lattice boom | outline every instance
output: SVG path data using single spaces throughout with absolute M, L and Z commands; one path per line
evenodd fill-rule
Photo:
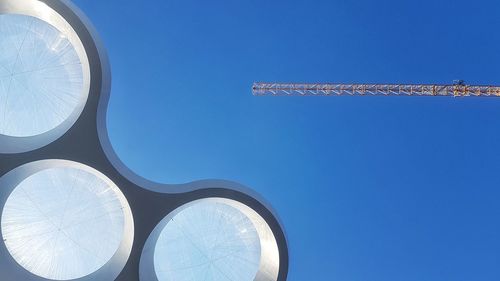
M 361 96 L 368 95 L 403 96 L 441 96 L 464 97 L 474 96 L 483 97 L 500 97 L 500 86 L 492 86 L 454 85 L 431 85 L 385 84 L 309 84 L 287 83 L 254 83 L 252 89 L 253 94 L 257 96 L 325 96 L 344 95 Z

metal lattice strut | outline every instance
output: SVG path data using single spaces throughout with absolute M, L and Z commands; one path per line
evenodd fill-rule
M 397 96 L 441 96 L 464 97 L 474 96 L 489 97 L 500 97 L 500 86 L 478 86 L 458 84 L 452 85 L 433 85 L 383 84 L 311 84 L 289 83 L 254 83 L 252 89 L 253 94 L 257 96 L 317 96 L 350 95 L 355 96 L 374 95 Z

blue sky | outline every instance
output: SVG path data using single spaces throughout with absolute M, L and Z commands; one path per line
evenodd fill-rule
M 396 1 L 256 0 L 252 1 L 200 0 L 100 1 L 76 0 L 99 31 L 109 52 L 113 74 L 113 85 L 108 124 L 113 145 L 124 162 L 142 176 L 159 182 L 176 183 L 207 178 L 220 178 L 238 181 L 261 193 L 275 208 L 283 221 L 289 241 L 291 259 L 289 280 L 393 281 L 496 281 L 500 280 L 500 146 L 500 99 L 486 98 L 352 97 L 252 97 L 250 90 L 253 81 L 416 83 L 449 83 L 454 79 L 463 79 L 472 84 L 500 84 L 499 17 L 500 1 L 450 1 Z

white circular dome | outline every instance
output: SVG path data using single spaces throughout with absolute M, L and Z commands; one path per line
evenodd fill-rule
M 253 281 L 259 268 L 261 250 L 260 240 L 256 229 L 252 222 L 247 216 L 237 209 L 224 203 L 206 201 L 189 207 L 178 213 L 166 226 L 161 233 L 155 249 L 154 262 L 158 280 L 163 281 L 181 281 L 196 280 L 217 281 L 226 280 Z
M 32 16 L 16 14 L 0 14 L 0 134 L 13 137 L 27 137 L 39 135 L 54 129 L 66 121 L 79 106 L 82 99 L 86 99 L 89 89 L 88 74 L 84 72 L 81 59 L 75 48 L 65 32 L 60 31 L 50 24 L 38 18 Z
M 279 266 L 279 252 L 276 240 L 268 224 L 259 214 L 249 207 L 237 201 L 221 198 L 206 198 L 193 201 L 178 208 L 164 218 L 153 231 L 147 241 L 142 253 L 140 265 L 140 279 L 144 281 L 196 281 L 200 280 L 211 281 L 237 280 L 242 281 L 277 281 Z
M 98 270 L 112 258 L 120 247 L 124 234 L 125 215 L 129 208 L 123 196 L 117 187 L 103 175 L 87 166 L 81 165 L 69 167 L 55 167 L 42 170 L 30 175 L 17 185 L 9 196 L 3 208 L 1 223 L 2 237 L 9 252 L 16 262 L 32 273 L 41 277 L 53 280 L 65 280 L 76 279 L 90 274 Z

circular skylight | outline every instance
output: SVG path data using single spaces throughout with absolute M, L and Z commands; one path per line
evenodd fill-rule
M 117 187 L 103 175 L 86 166 L 79 167 L 74 165 L 70 167 L 59 166 L 41 170 L 29 176 L 17 185 L 9 196 L 4 206 L 1 221 L 1 228 L 4 242 L 9 252 L 16 262 L 35 275 L 54 280 L 63 280 L 76 279 L 90 274 L 98 270 L 112 258 L 119 248 L 124 236 L 125 210 L 129 207 L 124 205 L 124 198 Z
M 176 281 L 191 281 L 195 280 L 214 281 L 234 280 L 243 281 L 261 280 L 266 281 L 275 281 L 277 277 L 277 270 L 279 266 L 279 257 L 275 239 L 269 227 L 259 215 L 248 207 L 238 202 L 220 198 L 208 198 L 195 201 L 182 206 L 164 219 L 149 238 L 141 259 L 141 280 Z M 153 265 L 153 277 L 147 272 L 148 263 L 152 261 Z M 153 256 L 148 256 L 151 248 Z
M 81 104 L 82 99 L 86 100 L 88 93 L 88 81 L 81 59 L 68 36 L 68 31 L 62 32 L 50 24 L 38 18 L 30 16 L 17 14 L 0 14 L 0 134 L 13 137 L 28 137 L 42 134 L 56 128 L 69 118 L 72 114 Z

